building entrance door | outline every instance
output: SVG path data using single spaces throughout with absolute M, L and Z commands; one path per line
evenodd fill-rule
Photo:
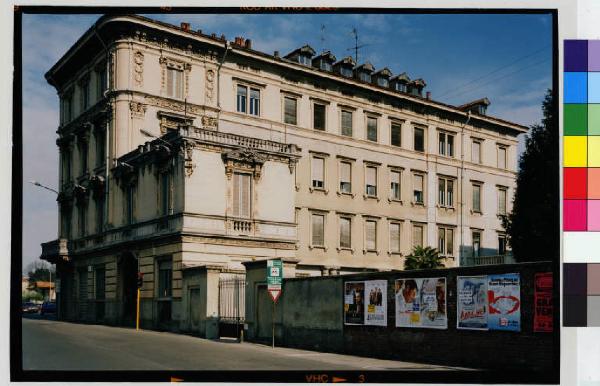
M 137 298 L 137 261 L 132 253 L 128 253 L 123 256 L 120 268 L 121 275 L 120 276 L 122 288 L 122 297 L 121 324 L 127 326 L 133 327 L 135 325 Z

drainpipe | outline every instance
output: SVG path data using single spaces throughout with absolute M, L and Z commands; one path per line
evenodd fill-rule
M 221 106 L 220 101 L 220 72 L 221 68 L 224 63 L 227 56 L 228 52 L 231 48 L 230 42 L 226 41 L 224 46 L 225 50 L 223 57 L 221 59 L 217 68 L 217 109 L 218 107 L 217 116 L 217 132 L 219 129 L 219 125 L 218 123 L 220 119 Z
M 460 248 L 462 249 L 464 246 L 464 231 L 463 227 L 464 207 L 464 159 L 465 149 L 464 132 L 465 126 L 469 123 L 471 116 L 471 112 L 467 110 L 467 118 L 462 126 L 461 131 L 461 142 L 462 146 L 461 153 L 461 162 L 460 179 L 461 189 L 460 212 Z M 460 264 L 461 252 L 463 252 L 459 250 L 459 266 Z

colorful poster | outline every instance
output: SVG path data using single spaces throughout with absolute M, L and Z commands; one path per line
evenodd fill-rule
M 365 319 L 364 324 L 366 325 L 387 326 L 387 280 L 364 281 L 365 295 Z
M 397 327 L 447 328 L 446 295 L 446 278 L 423 278 L 411 279 L 399 279 L 395 281 L 396 326 Z
M 446 295 L 446 278 L 426 278 L 422 280 L 420 297 L 421 327 L 432 328 L 447 328 Z
M 488 324 L 489 329 L 495 330 L 512 331 L 520 331 L 520 274 L 516 273 L 511 273 L 507 274 L 500 274 L 488 275 L 488 301 L 489 305 Z
M 545 273 L 536 273 L 535 277 L 534 298 L 534 332 L 553 332 L 553 300 L 552 296 L 553 284 L 553 277 L 551 272 Z
M 353 324 L 360 325 L 364 324 L 364 312 L 365 308 L 364 303 L 364 294 L 365 286 L 364 282 L 345 282 L 344 301 L 344 324 Z
M 421 279 L 399 279 L 395 281 L 395 295 L 396 317 L 396 327 L 420 327 L 421 325 L 420 300 L 418 282 Z
M 487 318 L 488 314 L 487 305 L 487 276 L 479 276 L 465 277 L 457 276 L 457 329 L 467 329 L 488 330 L 488 325 Z

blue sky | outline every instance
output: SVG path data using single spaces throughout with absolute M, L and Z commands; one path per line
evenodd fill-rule
M 308 43 L 319 52 L 324 48 L 331 50 L 337 58 L 353 54 L 354 38 L 351 32 L 354 27 L 359 31 L 359 44 L 367 44 L 359 52 L 359 63 L 367 59 L 378 69 L 386 66 L 395 74 L 406 72 L 412 78 L 422 77 L 427 83 L 426 91 L 431 91 L 434 100 L 457 105 L 485 96 L 492 100 L 487 114 L 529 126 L 540 121 L 542 101 L 546 90 L 552 86 L 552 20 L 550 15 L 459 15 L 344 14 L 298 15 L 283 14 L 265 15 L 145 15 L 162 21 L 178 25 L 183 21 L 191 22 L 193 29 L 202 29 L 204 33 L 225 34 L 230 41 L 237 35 L 253 39 L 253 48 L 272 54 L 276 49 L 283 55 L 300 46 Z M 24 265 L 36 259 L 41 252 L 40 243 L 57 238 L 57 207 L 54 194 L 29 184 L 28 180 L 36 180 L 56 189 L 58 179 L 58 150 L 55 142 L 58 123 L 58 99 L 55 91 L 42 76 L 101 15 L 23 15 L 23 174 L 24 178 L 23 195 L 23 261 Z M 321 25 L 325 25 L 325 33 L 321 33 Z

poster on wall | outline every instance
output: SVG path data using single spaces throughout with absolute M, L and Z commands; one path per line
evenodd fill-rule
M 415 279 L 410 278 L 395 280 L 396 327 L 447 328 L 446 282 L 446 278 L 421 278 Z
M 457 329 L 465 329 L 488 330 L 488 325 L 487 318 L 488 314 L 487 305 L 487 276 L 473 276 L 469 277 L 457 276 Z
M 344 292 L 344 324 L 359 325 L 364 324 L 364 312 L 365 308 L 364 303 L 365 282 L 346 282 Z
M 446 297 L 446 278 L 426 278 L 422 280 L 420 297 L 421 327 L 432 328 L 447 328 Z
M 552 272 L 548 272 L 544 273 L 536 273 L 535 277 L 534 298 L 534 332 L 553 332 L 553 301 L 552 297 L 553 283 L 553 279 Z
M 488 275 L 488 301 L 489 305 L 488 324 L 488 328 L 493 330 L 514 331 L 520 331 L 520 308 L 521 304 L 520 297 L 520 276 L 517 272 L 516 273 L 500 274 Z
M 395 281 L 395 293 L 396 323 L 396 327 L 417 327 L 421 326 L 420 300 L 418 282 L 419 279 L 399 279 Z
M 365 301 L 365 319 L 364 324 L 366 325 L 387 326 L 387 280 L 374 280 L 372 281 L 365 281 L 364 284 Z

